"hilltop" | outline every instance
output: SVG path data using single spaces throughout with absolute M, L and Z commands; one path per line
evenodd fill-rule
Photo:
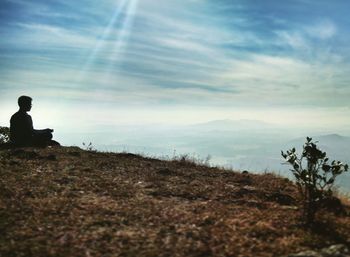
M 0 150 L 0 256 L 70 256 L 74 257 L 107 256 L 286 256 L 293 253 L 340 244 L 350 247 L 350 222 L 349 207 L 345 207 L 347 214 L 337 215 L 328 211 L 320 214 L 319 225 L 311 229 L 305 229 L 300 222 L 300 213 L 297 207 L 297 191 L 295 185 L 287 179 L 271 174 L 256 175 L 200 165 L 184 157 L 173 160 L 160 160 L 127 153 L 109 153 L 86 151 L 76 147 L 53 147 L 44 149 L 31 148 Z

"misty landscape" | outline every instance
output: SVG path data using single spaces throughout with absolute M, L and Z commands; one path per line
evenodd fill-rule
M 320 149 L 326 152 L 330 159 L 339 160 L 346 163 L 350 163 L 350 137 L 338 134 L 328 134 L 326 129 L 314 132 L 289 128 L 255 120 L 217 120 L 210 122 L 190 125 L 176 126 L 153 125 L 133 126 L 117 126 L 99 133 L 87 133 L 80 136 L 81 141 L 76 140 L 76 135 L 62 134 L 62 142 L 66 140 L 71 144 L 84 148 L 91 142 L 91 147 L 99 151 L 116 152 L 129 152 L 157 158 L 170 159 L 185 156 L 210 165 L 223 167 L 241 171 L 245 170 L 256 173 L 263 173 L 270 172 L 290 178 L 293 177 L 290 166 L 286 164 L 281 156 L 282 151 L 295 147 L 300 154 L 307 135 L 319 142 Z M 338 178 L 337 184 L 342 192 L 350 192 L 350 175 L 346 173 Z

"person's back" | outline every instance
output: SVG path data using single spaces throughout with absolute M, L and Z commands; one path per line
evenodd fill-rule
M 10 122 L 10 139 L 13 144 L 18 145 L 29 145 L 33 136 L 33 126 L 31 116 L 29 115 L 24 111 L 20 110 L 13 115 L 12 116 Z

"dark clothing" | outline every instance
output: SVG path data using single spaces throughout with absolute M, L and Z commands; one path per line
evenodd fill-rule
M 11 118 L 10 123 L 10 139 L 13 144 L 17 146 L 44 146 L 49 144 L 52 138 L 52 134 L 50 130 L 44 129 L 46 130 L 35 130 L 33 127 L 32 117 L 25 112 L 20 110 L 14 114 Z
M 26 145 L 30 143 L 32 139 L 32 137 L 34 133 L 33 124 L 31 116 L 27 114 L 28 113 L 22 111 L 18 111 L 11 117 L 10 124 L 10 139 L 13 144 L 20 145 Z

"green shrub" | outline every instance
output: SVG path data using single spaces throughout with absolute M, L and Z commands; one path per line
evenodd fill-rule
M 322 152 L 312 140 L 312 138 L 307 137 L 303 149 L 302 155 L 298 158 L 295 148 L 289 150 L 285 153 L 282 151 L 281 153 L 284 159 L 293 167 L 292 171 L 295 177 L 299 192 L 301 197 L 303 208 L 303 215 L 304 221 L 308 224 L 314 223 L 315 214 L 319 208 L 322 201 L 332 196 L 333 194 L 332 188 L 333 188 L 336 177 L 344 172 L 348 171 L 348 165 L 338 161 L 332 161 L 330 164 L 325 152 Z
M 0 144 L 7 143 L 9 142 L 10 138 L 10 129 L 7 127 L 1 127 L 0 125 Z

